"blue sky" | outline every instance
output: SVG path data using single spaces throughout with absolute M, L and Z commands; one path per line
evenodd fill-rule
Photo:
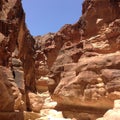
M 26 14 L 26 20 L 27 26 L 30 31 L 30 33 L 34 36 L 47 34 L 49 32 L 57 32 L 63 25 L 68 24 L 72 24 L 76 22 L 80 18 L 81 14 L 81 9 L 83 0 L 22 0 L 24 10 Z

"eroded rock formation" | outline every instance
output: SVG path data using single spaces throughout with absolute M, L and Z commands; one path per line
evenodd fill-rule
M 0 110 L 2 113 L 0 113 L 2 117 L 0 117 L 0 118 L 5 120 L 10 119 L 18 119 L 16 118 L 19 114 L 19 111 L 18 113 L 14 113 L 15 110 L 22 111 L 29 109 L 29 99 L 27 94 L 28 92 L 26 91 L 36 92 L 35 79 L 34 55 L 34 41 L 33 37 L 29 34 L 29 32 L 26 27 L 25 22 L 25 15 L 21 4 L 21 0 L 0 0 L 0 85 L 1 85 L 0 89 L 1 93 Z M 8 114 L 9 113 L 3 113 L 5 112 L 12 112 Z M 8 116 L 10 117 L 6 118 L 7 114 Z M 20 117 L 20 120 L 24 119 Z
M 83 4 L 83 14 L 77 23 L 70 25 L 68 24 L 62 27 L 56 34 L 50 33 L 44 36 L 39 36 L 35 37 L 37 49 L 36 56 L 36 63 L 38 67 L 36 76 L 40 77 L 41 76 L 47 76 L 50 78 L 48 81 L 49 90 L 52 96 L 53 100 L 58 101 L 59 105 L 57 109 L 63 110 L 64 115 L 68 117 L 68 116 L 72 118 L 73 116 L 80 120 L 88 119 L 93 120 L 98 116 L 104 113 L 105 111 L 113 106 L 113 101 L 120 98 L 119 80 L 120 76 L 119 74 L 120 70 L 120 46 L 119 42 L 120 34 L 120 14 L 119 16 L 120 8 L 120 1 L 102 0 L 85 0 Z M 43 57 L 38 57 L 41 55 Z
M 69 118 L 74 118 L 78 120 L 94 120 L 98 117 L 101 117 L 105 112 L 107 110 L 113 106 L 113 101 L 120 98 L 120 29 L 120 0 L 85 0 L 83 4 L 83 8 L 82 15 L 78 21 L 74 25 L 67 24 L 61 28 L 58 32 L 54 33 L 49 33 L 43 36 L 32 37 L 26 27 L 25 20 L 25 15 L 21 4 L 21 0 L 0 0 L 0 85 L 1 97 L 4 98 L 0 100 L 0 118 L 6 120 L 10 119 L 15 120 L 19 118 L 21 120 L 26 119 L 35 119 L 40 117 L 40 114 L 23 112 L 25 110 L 32 111 L 40 113 L 40 109 L 46 109 L 50 108 L 60 110 L 63 112 L 63 116 Z M 59 104 L 55 107 L 51 106 L 52 100 L 44 96 L 35 94 L 36 92 L 36 85 L 39 92 L 49 90 L 52 99 Z M 47 99 L 50 104 L 46 105 Z
M 120 110 L 120 101 L 119 100 L 115 100 L 114 102 L 114 106 L 113 109 L 108 110 L 104 115 L 102 118 L 98 118 L 97 120 L 119 120 L 120 118 L 120 114 L 119 116 Z

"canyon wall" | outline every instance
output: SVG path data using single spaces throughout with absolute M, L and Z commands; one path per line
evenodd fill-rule
M 21 0 L 0 0 L 0 87 L 1 94 L 0 107 L 0 119 L 3 120 L 12 119 L 10 120 L 18 119 L 22 120 L 23 118 L 23 113 L 22 111 L 29 109 L 31 109 L 29 103 L 28 91 L 34 92 L 35 93 L 36 92 L 35 77 L 35 68 L 34 53 L 35 55 L 34 45 L 35 41 L 31 35 L 26 27 L 25 20 L 25 15 L 22 7 Z M 16 110 L 21 112 L 15 112 Z
M 36 71 L 36 76 L 38 76 L 38 82 L 40 77 L 49 77 L 48 83 L 48 87 L 52 97 L 52 99 L 58 102 L 57 110 L 62 110 L 66 117 L 74 117 L 80 120 L 88 119 L 93 120 L 97 117 L 102 115 L 107 109 L 112 108 L 114 99 L 120 99 L 120 86 L 119 82 L 120 78 L 120 21 L 120 1 L 112 0 L 84 0 L 83 6 L 82 15 L 78 21 L 74 25 L 67 24 L 60 29 L 57 33 L 48 33 L 47 35 L 35 37 L 36 43 L 35 47 L 36 51 L 36 60 L 35 64 L 37 64 Z
M 74 24 L 67 24 L 61 28 L 58 32 L 54 33 L 49 33 L 43 36 L 32 37 L 29 32 L 26 26 L 25 21 L 25 14 L 21 4 L 21 0 L 0 0 L 0 89 L 0 93 L 2 98 L 0 101 L 0 120 L 7 120 L 9 119 L 14 120 L 18 119 L 23 120 L 25 116 L 23 111 L 30 111 L 39 112 L 42 108 L 43 101 L 41 97 L 37 94 L 38 88 L 36 89 L 37 85 L 43 87 L 47 85 L 49 92 L 53 100 L 59 104 L 53 109 L 62 110 L 64 117 L 75 118 L 79 120 L 94 120 L 104 114 L 106 110 L 113 107 L 113 101 L 116 99 L 120 99 L 120 31 L 120 0 L 84 0 L 83 5 L 82 15 L 78 21 Z M 43 78 L 47 78 L 45 84 L 39 81 Z

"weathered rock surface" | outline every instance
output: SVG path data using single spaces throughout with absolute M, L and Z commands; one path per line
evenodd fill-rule
M 22 8 L 21 1 L 19 0 L 15 0 L 11 1 L 1 0 L 1 8 L 0 15 L 1 13 L 0 22 L 0 55 L 3 57 L 0 57 L 0 65 L 7 67 L 9 66 L 13 67 L 14 66 L 20 67 L 21 65 L 23 68 L 24 74 L 24 78 L 26 82 L 25 87 L 27 87 L 32 90 L 30 91 L 35 91 L 35 86 L 33 82 L 35 78 L 34 71 L 34 47 L 34 40 L 27 29 L 25 23 L 25 16 L 24 12 Z M 22 63 L 17 63 L 17 61 L 19 61 Z M 16 59 L 18 60 L 15 60 Z M 13 69 L 14 71 L 14 68 Z M 33 85 L 30 85 L 31 84 Z
M 41 97 L 34 93 L 28 92 L 28 95 L 29 101 L 27 101 L 29 105 L 29 110 L 31 110 L 35 112 L 38 112 L 39 113 L 42 107 L 43 103 L 43 99 Z
M 58 108 L 64 112 L 66 117 L 73 115 L 72 117 L 75 117 L 80 120 L 88 119 L 91 120 L 95 120 L 97 117 L 102 115 L 107 109 L 112 108 L 114 99 L 120 99 L 120 91 L 119 87 L 120 85 L 119 81 L 120 77 L 119 75 L 120 69 L 120 46 L 119 42 L 120 34 L 120 1 L 110 0 L 85 0 L 83 4 L 83 14 L 77 23 L 70 25 L 68 24 L 64 26 L 55 34 L 51 33 L 43 36 L 39 36 L 35 37 L 36 60 L 35 64 L 39 67 L 35 69 L 39 80 L 41 76 L 44 77 L 48 76 L 52 82 L 48 82 L 48 87 L 53 99 L 59 103 Z
M 120 100 L 115 100 L 114 103 L 114 108 L 109 110 L 104 114 L 103 118 L 99 118 L 95 120 L 119 120 L 120 118 Z
M 24 116 L 26 116 L 22 113 L 24 112 L 20 112 L 16 111 L 17 112 L 0 112 L 0 120 L 11 120 L 9 119 L 14 120 L 24 120 Z M 28 119 L 27 118 L 27 120 L 28 120 Z
M 1 94 L 0 104 L 1 102 L 0 107 L 0 112 L 11 112 L 15 110 L 24 110 L 24 101 L 22 99 L 22 95 L 19 90 L 13 78 L 12 72 L 10 71 L 11 70 L 4 67 L 0 66 L 0 90 L 1 88 L 0 92 L 1 90 L 0 96 Z
M 15 120 L 19 118 L 21 120 L 25 119 L 23 114 L 22 111 L 19 115 L 19 111 L 27 110 L 30 106 L 27 104 L 30 98 L 27 98 L 27 92 L 26 91 L 36 92 L 35 78 L 34 49 L 34 40 L 32 36 L 30 34 L 26 27 L 25 20 L 25 15 L 22 7 L 21 0 L 0 0 L 0 87 L 1 94 L 0 105 L 0 112 L 4 112 L 0 114 L 0 119 L 9 120 L 7 119 Z M 18 114 L 14 111 L 18 109 Z M 20 116 L 21 114 L 23 115 L 21 118 Z
M 25 22 L 25 15 L 21 4 L 21 0 L 1 0 L 0 3 L 0 85 L 1 97 L 4 99 L 0 99 L 0 118 L 5 120 L 10 119 L 16 120 L 18 116 L 21 120 L 24 119 L 42 119 L 40 113 L 41 109 L 48 110 L 49 113 L 52 109 L 56 109 L 63 112 L 63 117 L 70 118 L 74 118 L 80 120 L 94 120 L 99 117 L 103 115 L 104 112 L 113 106 L 113 101 L 120 98 L 120 51 L 120 0 L 85 0 L 83 4 L 83 9 L 81 18 L 74 25 L 67 24 L 60 29 L 57 33 L 50 33 L 46 35 L 42 36 L 32 37 L 26 27 Z M 51 100 L 50 96 L 44 97 L 41 93 L 36 95 L 36 87 L 39 92 L 47 91 L 49 89 L 50 94 L 54 101 Z M 32 112 L 19 112 L 25 110 L 34 111 Z M 49 117 L 45 114 L 44 119 L 46 119 Z M 59 104 L 56 106 L 56 102 Z M 53 115 L 51 119 L 53 119 Z M 9 118 L 7 116 L 8 114 Z

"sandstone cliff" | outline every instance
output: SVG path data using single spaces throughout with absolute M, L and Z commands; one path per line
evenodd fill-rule
M 113 101 L 116 99 L 120 99 L 120 30 L 120 0 L 85 0 L 83 4 L 83 8 L 82 15 L 78 21 L 74 25 L 67 24 L 60 29 L 57 33 L 50 33 L 43 36 L 38 36 L 33 38 L 30 34 L 26 26 L 25 21 L 25 15 L 21 4 L 21 0 L 0 0 L 0 89 L 1 93 L 0 106 L 0 120 L 7 120 L 9 119 L 14 120 L 19 119 L 21 120 L 26 119 L 26 120 L 30 119 L 34 120 L 41 116 L 35 113 L 26 113 L 22 111 L 32 111 L 40 113 L 41 108 L 45 110 L 48 108 L 52 108 L 53 106 L 45 104 L 46 100 L 51 101 L 51 99 L 49 99 L 44 95 L 40 94 L 36 94 L 36 91 L 45 91 L 48 89 L 53 100 L 59 104 L 53 109 L 60 110 L 63 112 L 64 117 L 75 118 L 78 120 L 94 120 L 97 118 L 102 116 L 105 112 L 107 110 L 113 106 Z
M 120 86 L 119 82 L 120 78 L 120 33 L 120 1 L 112 0 L 85 0 L 83 4 L 83 8 L 82 15 L 78 21 L 78 22 L 72 25 L 68 24 L 64 26 L 56 33 L 50 33 L 43 36 L 39 36 L 35 37 L 36 43 L 35 42 L 36 54 L 36 59 L 35 63 L 37 67 L 36 68 L 36 77 L 40 78 L 40 76 L 44 77 L 45 76 L 49 77 L 48 82 L 48 87 L 50 92 L 53 99 L 59 103 L 56 109 L 62 110 L 66 117 L 74 117 L 79 120 L 89 119 L 92 120 L 104 113 L 105 111 L 113 106 L 113 101 L 120 98 Z M 40 81 L 38 79 L 38 84 Z
M 25 15 L 21 4 L 21 0 L 0 0 L 0 87 L 1 94 L 0 109 L 0 119 L 3 120 L 12 119 L 10 120 L 16 119 L 14 120 L 18 119 L 23 120 L 23 116 L 18 113 L 14 113 L 15 109 L 21 111 L 20 114 L 24 114 L 21 112 L 24 110 L 30 109 L 29 101 L 28 92 L 29 91 L 36 93 L 35 78 L 34 55 L 35 51 L 34 50 L 34 42 L 35 42 L 33 38 L 29 33 L 29 32 L 26 27 L 25 22 Z M 22 116 L 22 119 L 20 116 L 19 119 L 17 115 Z

